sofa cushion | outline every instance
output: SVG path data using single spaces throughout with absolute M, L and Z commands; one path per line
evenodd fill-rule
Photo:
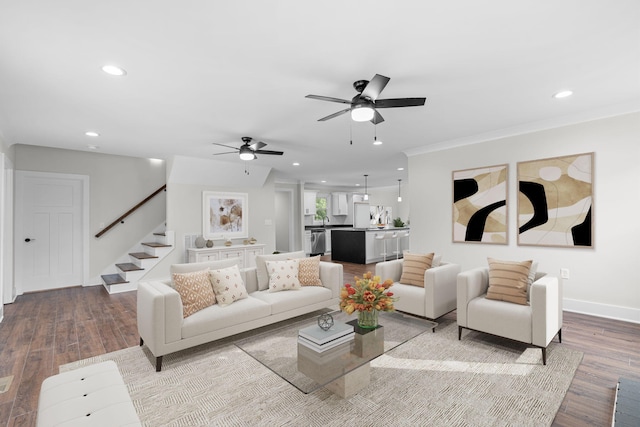
M 247 297 L 248 294 L 241 276 L 238 266 L 235 265 L 231 267 L 220 269 L 213 269 L 209 271 L 210 279 L 218 304 L 223 307 L 231 304 L 234 302 Z
M 531 260 L 521 262 L 496 260 L 492 258 L 488 258 L 489 268 L 489 286 L 487 291 L 486 298 L 491 299 L 515 303 L 524 305 L 528 304 L 527 297 L 528 281 L 530 269 L 532 264 Z
M 303 287 L 299 290 L 294 292 L 282 292 L 272 293 L 267 290 L 254 292 L 250 296 L 265 302 L 271 306 L 272 314 L 277 314 L 305 307 L 314 304 L 332 300 L 332 293 L 330 289 L 323 287 L 311 286 Z
M 416 254 L 408 252 L 404 254 L 403 268 L 400 283 L 423 287 L 424 287 L 424 272 L 431 267 L 434 255 L 434 253 L 424 254 Z
M 531 307 L 527 305 L 514 304 L 502 301 L 479 297 L 471 300 L 468 304 L 467 310 L 468 324 L 472 329 L 527 343 L 532 343 L 532 314 Z
M 269 283 L 269 292 L 278 292 L 288 290 L 295 290 L 300 289 L 301 286 L 298 278 L 299 260 L 295 259 L 280 261 L 266 261 L 267 270 L 270 276 Z
M 247 297 L 227 306 L 222 306 L 216 304 L 198 312 L 184 320 L 181 330 L 182 338 L 184 339 L 193 337 L 235 326 L 242 323 L 268 317 L 271 313 L 271 307 L 263 301 L 251 297 Z
M 187 273 L 173 273 L 172 280 L 175 289 L 180 295 L 183 308 L 183 317 L 185 318 L 193 314 L 198 311 L 203 309 L 216 303 L 216 299 L 209 277 L 209 269 Z
M 269 275 L 267 272 L 266 261 L 280 261 L 290 259 L 297 259 L 305 257 L 305 251 L 296 251 L 298 252 L 293 252 L 277 254 L 263 255 L 257 255 L 255 259 L 256 265 L 256 270 L 258 282 L 258 290 L 264 290 L 268 289 L 269 285 Z
M 300 282 L 301 286 L 323 286 L 323 285 L 320 279 L 320 256 L 315 256 L 313 257 L 303 258 L 299 259 L 299 267 L 298 278 Z

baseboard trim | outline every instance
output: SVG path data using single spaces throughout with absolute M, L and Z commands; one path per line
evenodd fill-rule
M 566 311 L 606 318 L 640 324 L 640 309 L 596 303 L 586 301 L 569 299 L 564 298 L 563 301 L 563 310 Z

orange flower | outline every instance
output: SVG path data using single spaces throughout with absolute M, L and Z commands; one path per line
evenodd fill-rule
M 381 283 L 381 276 L 374 276 L 370 271 L 362 276 L 362 278 L 355 276 L 355 284 L 345 284 L 340 293 L 340 308 L 349 314 L 353 313 L 353 311 L 371 311 L 375 310 L 384 311 L 391 311 L 395 310 L 393 303 L 395 299 L 392 292 L 387 291 L 393 284 L 392 280 L 388 279 Z

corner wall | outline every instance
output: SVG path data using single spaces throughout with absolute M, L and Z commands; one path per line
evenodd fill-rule
M 640 287 L 638 283 L 638 261 L 640 257 L 640 226 L 636 218 L 640 206 L 640 113 L 633 113 L 446 150 L 409 156 L 409 171 L 411 210 L 411 249 L 420 252 L 433 251 L 442 253 L 445 260 L 460 264 L 463 270 L 487 265 L 486 256 L 512 260 L 533 259 L 539 261 L 539 270 L 560 277 L 560 268 L 570 269 L 570 279 L 562 280 L 565 310 L 581 312 L 640 323 Z M 517 246 L 517 162 L 582 153 L 594 151 L 594 249 Z M 452 171 L 506 163 L 509 165 L 508 178 L 508 245 L 452 243 Z

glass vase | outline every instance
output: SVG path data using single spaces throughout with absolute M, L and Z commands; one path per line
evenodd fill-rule
M 365 329 L 374 329 L 378 327 L 378 310 L 373 310 L 369 311 L 358 311 L 358 326 Z

